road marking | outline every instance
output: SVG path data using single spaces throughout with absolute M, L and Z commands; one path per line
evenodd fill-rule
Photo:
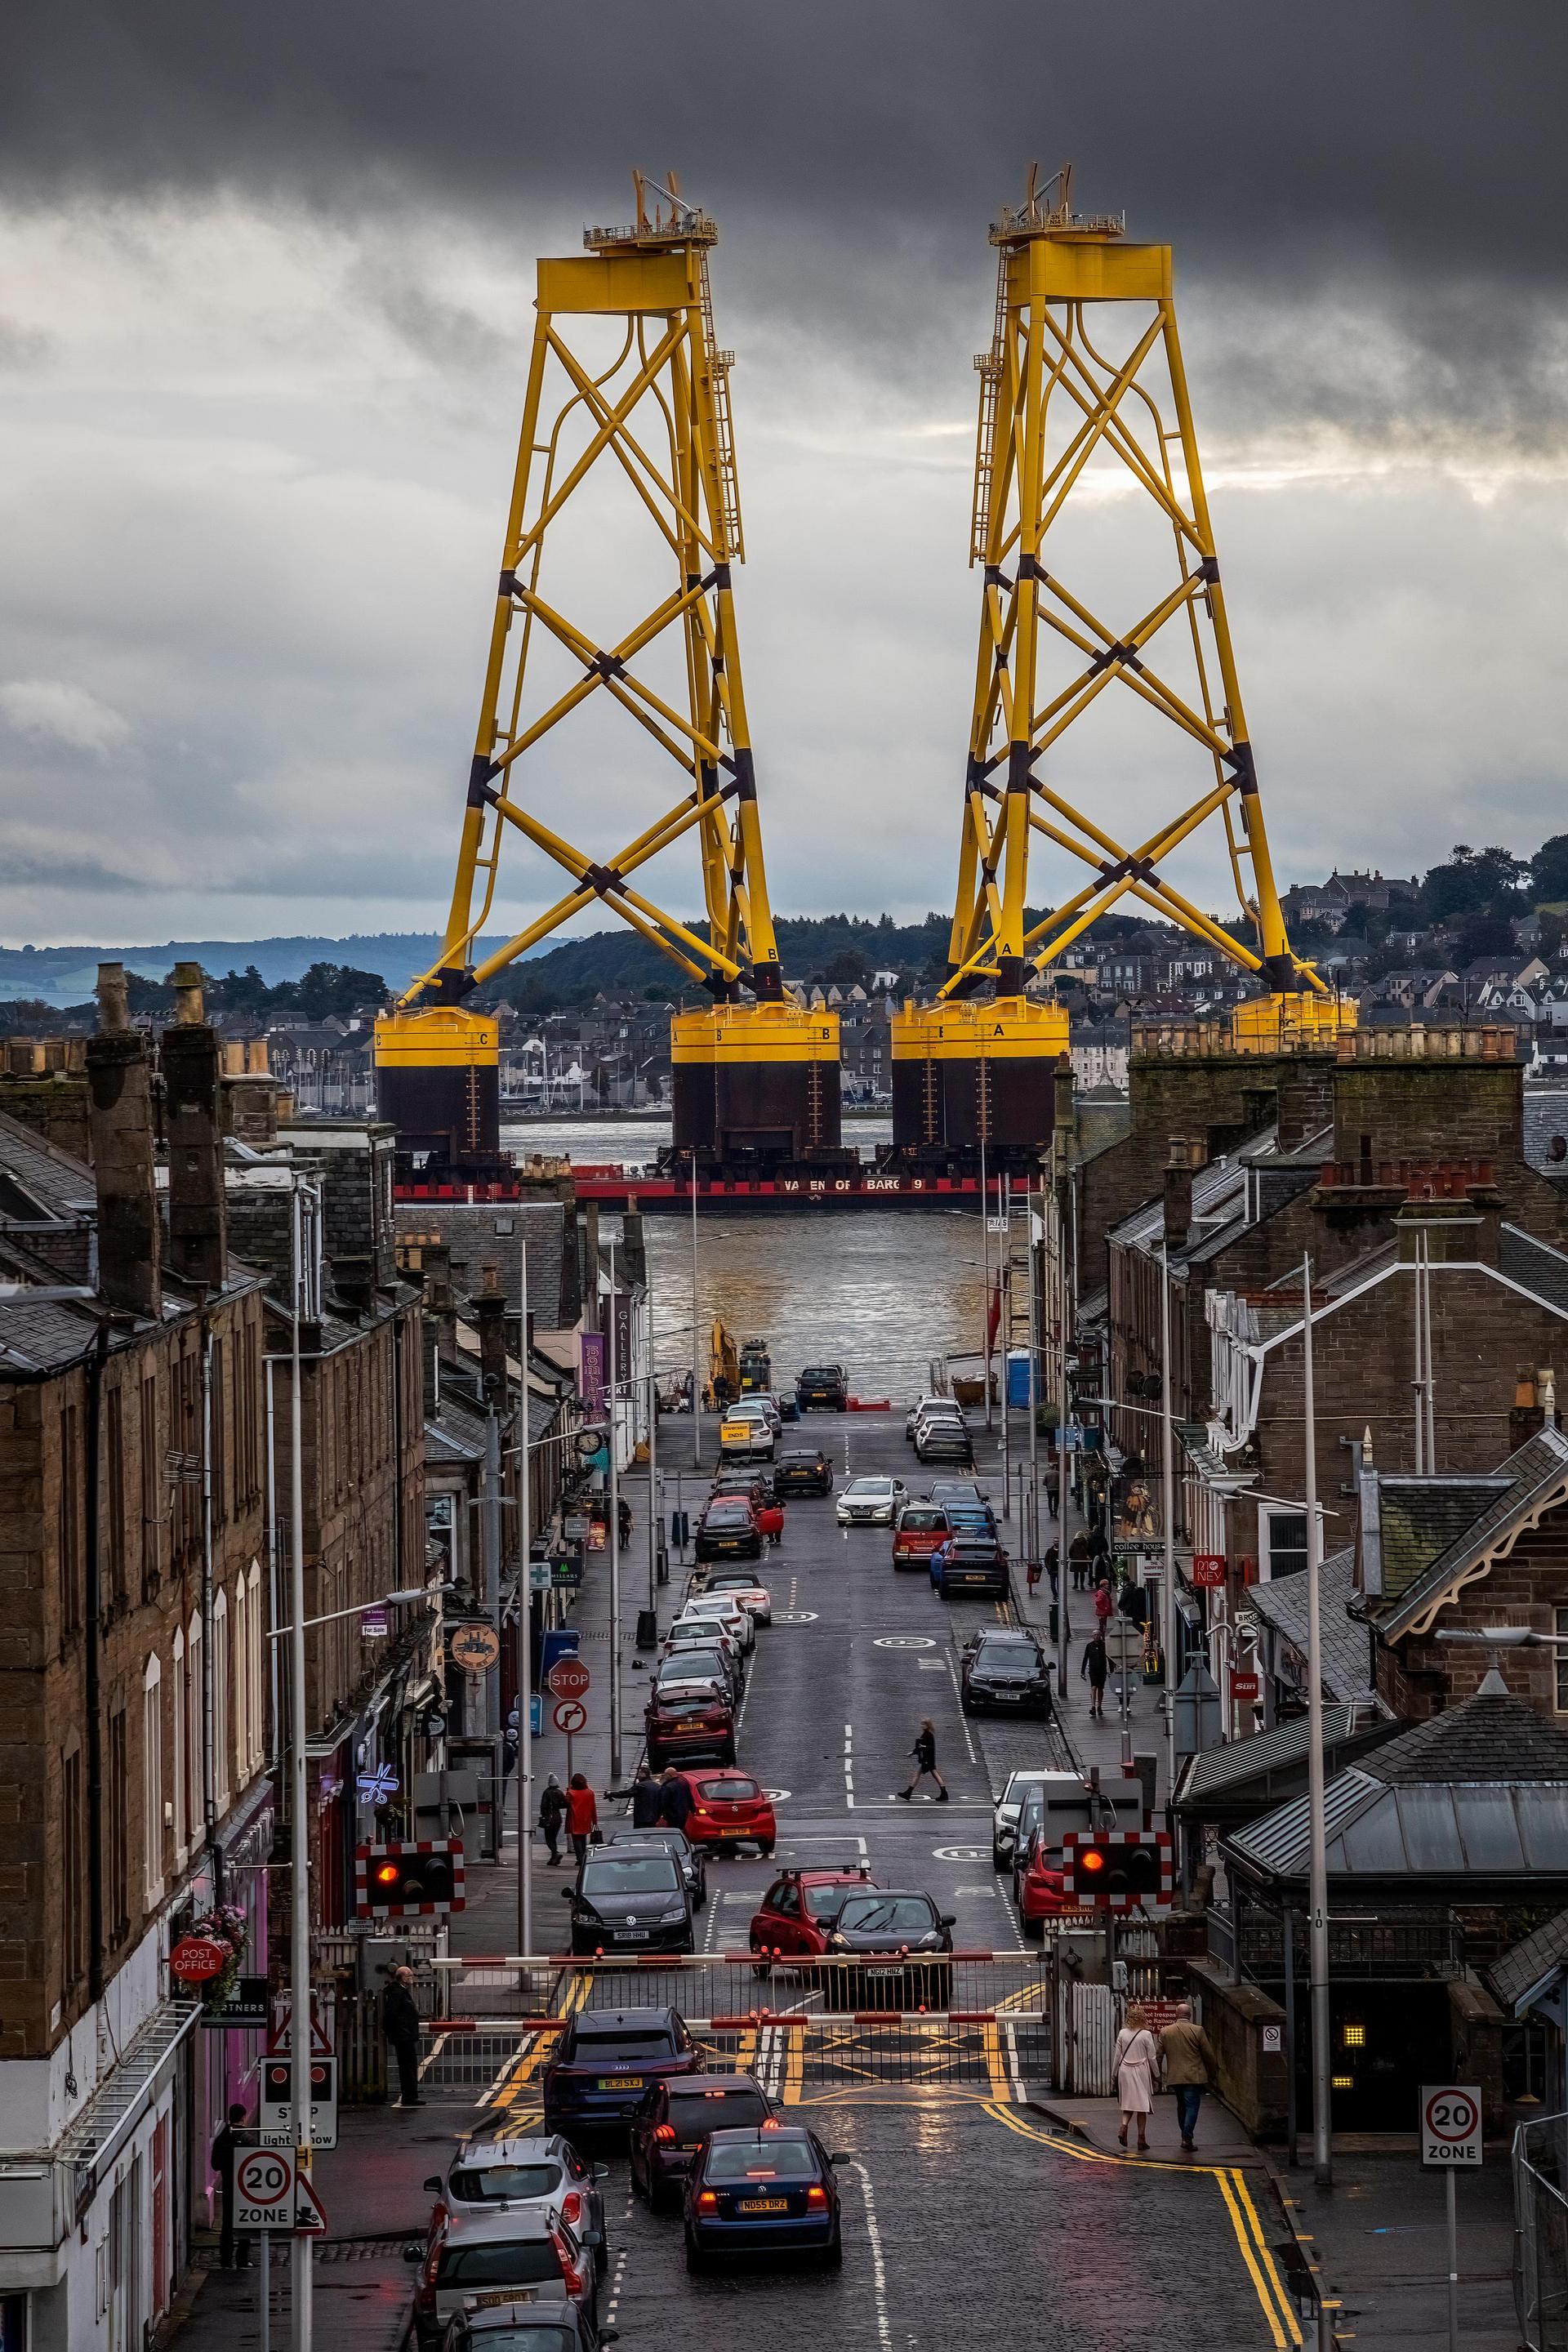
M 1011 2130 L 1079 2160 L 1208 2176 L 1217 2182 L 1243 2258 L 1278 2352 L 1303 2344 L 1300 2327 L 1266 2242 L 1246 2182 L 1238 2168 L 1169 2161 L 1162 2158 L 1115 2155 L 1094 2148 L 1084 2148 L 1028 2124 L 1002 2105 L 988 2103 L 984 2111 Z
M 906 1635 L 891 1635 L 875 1638 L 873 1645 L 882 1649 L 903 1650 L 931 1650 L 937 1645 L 931 1637 Z
M 932 1850 L 934 1858 L 948 1861 L 978 1861 L 984 1858 L 987 1849 L 982 1846 L 948 1845 Z
M 844 1726 L 843 1756 L 843 1769 L 846 1791 L 847 1810 L 855 1810 L 853 1769 L 853 1731 L 851 1724 Z
M 943 1662 L 940 1659 L 919 1658 L 916 1663 L 920 1670 L 943 1672 Z
M 954 1691 L 960 1708 L 960 1721 L 970 1761 L 978 1766 L 979 1759 L 971 1731 L 968 1718 L 963 1712 L 961 1689 L 956 1667 L 950 1651 L 945 1657 Z
M 886 2294 L 886 2273 L 881 2236 L 879 2225 L 869 2172 L 864 2164 L 857 2159 L 850 2167 L 859 2178 L 865 2207 L 868 2233 L 871 2248 L 874 2294 L 877 2308 L 878 2338 L 883 2352 L 892 2352 L 892 2337 Z

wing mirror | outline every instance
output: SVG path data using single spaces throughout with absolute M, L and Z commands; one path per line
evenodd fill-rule
M 412 2241 L 405 2243 L 402 2252 L 404 2262 L 416 2264 L 424 2259 L 425 2246 L 419 2241 Z
M 837 2167 L 851 2160 L 849 2153 L 846 2151 L 832 2152 L 829 2157 L 830 2165 Z
M 956 1924 L 956 1915 L 951 1914 L 940 1915 L 942 1926 L 950 1927 Z
M 440 2175 L 434 2175 L 426 2178 L 422 2185 L 426 2189 L 438 2193 L 442 2190 L 444 2183 Z

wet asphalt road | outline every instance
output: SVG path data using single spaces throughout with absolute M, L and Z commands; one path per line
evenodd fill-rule
M 846 2259 L 840 2274 L 754 2265 L 693 2280 L 685 2272 L 679 2220 L 655 2219 L 626 2192 L 614 2230 L 613 2320 L 628 2347 L 769 2347 L 793 2341 L 925 2352 L 994 2344 L 1109 2352 L 1151 2341 L 1166 2352 L 1237 2352 L 1294 2343 L 1289 2320 L 1269 2315 L 1239 2241 L 1251 2229 L 1242 2192 L 1213 2173 L 1117 2163 L 1077 2152 L 1021 2094 L 1039 2085 L 1016 2082 L 1004 2106 L 985 2084 L 875 2086 L 805 2082 L 795 2091 L 798 2112 L 847 2162 L 841 2168 Z M 922 1571 L 894 1571 L 887 1529 L 837 1529 L 831 1499 L 791 1502 L 784 1545 L 763 1564 L 775 1606 L 773 1629 L 760 1635 L 741 1729 L 740 1760 L 775 1792 L 780 1840 L 773 1866 L 747 1854 L 715 1861 L 702 1939 L 712 1951 L 744 1948 L 752 1909 L 778 1865 L 866 1861 L 880 1885 L 926 1887 L 955 1918 L 959 1948 L 1025 1951 L 1006 1885 L 990 1867 L 992 1792 L 1014 1765 L 1069 1760 L 1054 1726 L 964 1719 L 958 1702 L 957 1654 L 969 1630 L 997 1616 L 994 1603 L 944 1604 Z M 890 1471 L 917 1489 L 927 1478 L 902 1439 L 902 1411 L 895 1417 L 814 1415 L 785 1442 L 821 1439 L 835 1454 L 840 1476 Z M 952 1801 L 897 1802 L 920 1717 L 931 1717 Z M 979 1473 L 1000 1495 L 999 1452 L 981 1440 Z

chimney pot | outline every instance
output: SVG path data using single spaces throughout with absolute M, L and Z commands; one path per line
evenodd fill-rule
M 171 981 L 175 993 L 175 1022 L 182 1026 L 201 1026 L 205 1018 L 202 969 L 198 962 L 182 961 L 174 966 Z
M 99 1009 L 98 1026 L 100 1034 L 118 1034 L 129 1030 L 128 983 L 122 962 L 100 962 L 96 988 Z

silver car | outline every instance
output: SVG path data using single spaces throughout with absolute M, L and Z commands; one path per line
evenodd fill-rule
M 556 2304 L 565 2299 L 596 2316 L 599 2286 L 597 2231 L 579 2234 L 565 2219 L 538 2205 L 476 2211 L 439 2209 L 427 2239 L 405 2245 L 405 2260 L 420 2265 L 413 2297 L 413 2335 L 420 2352 L 435 2352 L 450 2321 L 460 2314 L 538 2299 Z
M 877 1524 L 890 1526 L 900 1505 L 907 1497 L 904 1481 L 885 1475 L 868 1475 L 857 1478 L 837 1496 L 836 1517 L 839 1525 Z
M 455 2151 L 446 2173 L 428 2176 L 424 2184 L 451 2213 L 495 2212 L 535 2208 L 555 2213 L 577 2231 L 595 2231 L 604 2237 L 605 2215 L 600 2183 L 609 2168 L 586 2162 L 566 2138 L 557 2134 L 471 2141 Z M 598 2268 L 605 2267 L 601 2244 Z

